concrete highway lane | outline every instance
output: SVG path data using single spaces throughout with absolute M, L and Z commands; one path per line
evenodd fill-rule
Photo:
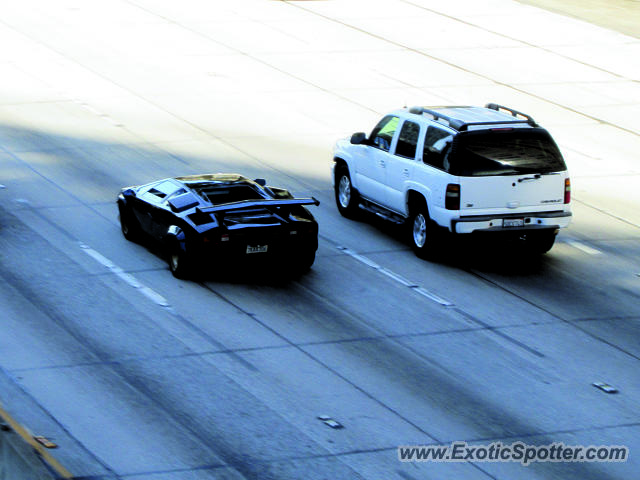
M 122 2 L 28 2 L 8 7 L 0 20 L 0 38 L 11 47 L 0 52 L 0 312 L 0 405 L 35 435 L 44 435 L 59 445 L 52 453 L 75 478 L 161 480 L 230 479 L 629 479 L 637 475 L 640 431 L 640 217 L 638 185 L 638 38 L 509 0 L 482 2 L 354 1 Z M 342 218 L 336 210 L 330 174 L 332 142 L 353 132 L 370 129 L 383 113 L 406 104 L 483 104 L 492 100 L 530 113 L 556 137 L 572 172 L 574 221 L 549 254 L 535 259 L 500 246 L 450 238 L 433 261 L 420 260 L 411 253 L 403 229 L 367 216 L 355 221 Z M 258 274 L 213 272 L 198 281 L 178 281 L 154 247 L 127 242 L 120 233 L 115 197 L 120 188 L 165 177 L 205 172 L 238 172 L 319 200 L 320 245 L 313 269 L 301 278 L 284 279 L 265 269 Z M 462 441 L 477 448 L 494 444 L 626 446 L 631 454 L 626 462 L 540 462 L 525 466 L 517 461 L 400 462 L 398 446 L 446 445 Z M 607 394 L 592 383 L 610 383 L 619 393 Z

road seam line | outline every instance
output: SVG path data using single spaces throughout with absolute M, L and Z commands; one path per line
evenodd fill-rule
M 453 303 L 439 296 L 423 287 L 396 273 L 376 263 L 372 260 L 346 247 L 340 246 L 336 246 L 337 249 L 356 260 L 376 270 L 380 273 L 400 284 L 409 288 L 415 292 L 443 306 L 450 307 L 454 306 Z

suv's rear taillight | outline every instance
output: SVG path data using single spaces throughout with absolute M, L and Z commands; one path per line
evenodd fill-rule
M 565 181 L 564 194 L 564 204 L 569 204 L 571 200 L 571 186 L 570 179 L 566 177 Z
M 449 210 L 460 210 L 460 184 L 448 184 L 446 188 L 445 199 L 445 208 Z

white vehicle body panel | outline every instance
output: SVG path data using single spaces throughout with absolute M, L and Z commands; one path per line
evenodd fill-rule
M 465 215 L 467 210 L 490 209 L 514 209 L 520 207 L 529 207 L 532 211 L 545 210 L 550 206 L 562 205 L 564 198 L 564 181 L 568 176 L 566 172 L 558 173 L 538 175 L 528 174 L 501 176 L 471 177 L 460 177 L 461 193 L 461 209 Z
M 549 173 L 525 173 L 513 175 L 456 176 L 444 170 L 448 168 L 445 161 L 439 168 L 424 163 L 422 158 L 426 131 L 429 126 L 436 126 L 455 135 L 459 132 L 440 121 L 403 109 L 388 113 L 400 117 L 401 122 L 408 120 L 421 126 L 414 160 L 394 154 L 401 128 L 396 131 L 389 152 L 367 144 L 353 145 L 348 138 L 338 141 L 334 150 L 334 159 L 342 159 L 348 166 L 352 179 L 352 183 L 362 198 L 405 218 L 409 216 L 408 196 L 415 193 L 422 196 L 427 206 L 429 215 L 435 223 L 456 233 L 469 233 L 481 230 L 492 231 L 509 229 L 511 224 L 521 222 L 521 229 L 550 229 L 567 227 L 571 220 L 570 204 L 565 203 L 565 181 L 570 177 L 566 170 Z M 460 208 L 456 210 L 446 209 L 445 204 L 446 191 L 449 184 L 460 185 Z M 498 113 L 491 111 L 487 113 L 494 121 L 501 118 Z M 512 128 L 532 129 L 531 124 L 519 124 Z M 469 130 L 480 130 L 485 126 L 470 126 Z M 464 114 L 473 115 L 484 114 L 476 110 Z M 500 127 L 509 126 L 509 123 L 500 123 Z

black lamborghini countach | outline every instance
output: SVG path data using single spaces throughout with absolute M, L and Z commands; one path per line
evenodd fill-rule
M 207 266 L 215 268 L 228 264 L 239 265 L 243 261 L 254 263 L 275 260 L 281 269 L 295 273 L 304 273 L 313 264 L 318 246 L 318 223 L 304 205 L 320 205 L 316 198 L 294 198 L 287 190 L 268 186 L 262 178 L 254 181 L 237 174 L 206 174 L 163 179 L 140 186 L 123 188 L 117 198 L 122 233 L 126 239 L 139 242 L 151 237 L 167 256 L 170 270 L 178 278 L 186 278 Z

